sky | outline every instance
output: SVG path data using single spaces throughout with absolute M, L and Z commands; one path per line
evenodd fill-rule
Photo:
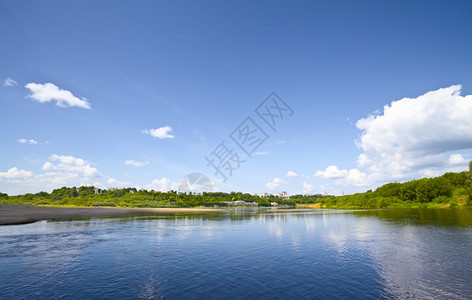
M 214 190 L 226 192 L 311 194 L 324 193 L 337 195 L 363 192 L 389 182 L 400 182 L 466 170 L 472 157 L 472 1 L 88 1 L 21 1 L 5 0 L 0 2 L 0 191 L 12 195 L 52 190 L 63 186 L 132 187 L 165 191 L 178 189 L 182 179 L 193 173 L 205 174 L 211 180 Z

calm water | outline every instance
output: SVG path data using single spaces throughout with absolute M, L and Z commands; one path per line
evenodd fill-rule
M 0 299 L 102 298 L 213 299 L 252 299 L 377 298 L 472 299 L 472 210 L 419 210 L 331 211 L 327 210 L 283 212 L 270 210 L 240 210 L 222 213 L 151 217 L 132 217 L 49 222 L 45 221 L 27 225 L 0 227 Z

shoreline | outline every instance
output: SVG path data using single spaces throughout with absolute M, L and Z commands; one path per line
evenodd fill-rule
M 225 209 L 205 208 L 127 208 L 105 207 L 53 207 L 26 205 L 0 204 L 0 226 L 7 225 L 15 225 L 28 224 L 45 220 L 65 220 L 77 218 L 110 217 L 114 217 L 136 215 L 151 215 L 174 214 L 180 213 L 211 212 L 221 212 Z

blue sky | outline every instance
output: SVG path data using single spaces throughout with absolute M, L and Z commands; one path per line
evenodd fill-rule
M 365 191 L 391 181 L 398 182 L 465 169 L 472 158 L 472 62 L 472 2 L 464 1 L 225 1 L 1 1 L 0 6 L 0 115 L 2 154 L 0 158 L 0 191 L 10 194 L 45 191 L 64 186 L 94 185 L 103 187 L 128 186 L 159 190 L 173 189 L 187 173 L 197 172 L 207 173 L 219 191 L 311 193 L 339 194 Z M 269 136 L 249 157 L 228 137 L 248 116 Z M 294 112 L 279 120 L 275 132 L 254 111 L 274 90 Z M 222 142 L 243 161 L 225 181 L 206 161 Z M 220 165 L 222 173 L 229 171 Z

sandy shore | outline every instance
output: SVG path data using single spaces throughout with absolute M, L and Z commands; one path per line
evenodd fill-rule
M 31 223 L 42 220 L 57 220 L 93 217 L 119 216 L 136 215 L 171 214 L 193 212 L 209 212 L 222 211 L 222 209 L 192 208 L 128 208 L 90 207 L 40 207 L 28 205 L 8 205 L 2 204 L 0 207 L 0 225 L 11 225 Z

